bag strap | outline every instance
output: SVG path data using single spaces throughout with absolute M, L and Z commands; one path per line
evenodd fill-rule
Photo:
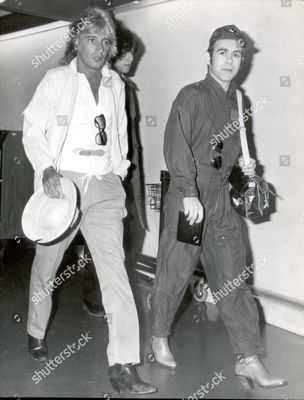
M 250 158 L 249 153 L 247 140 L 246 133 L 246 129 L 244 124 L 243 113 L 243 101 L 242 94 L 240 90 L 236 90 L 237 99 L 240 129 L 240 136 L 242 152 L 244 160 L 246 166 L 249 162 Z

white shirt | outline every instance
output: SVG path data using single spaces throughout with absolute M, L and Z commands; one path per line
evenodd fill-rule
M 67 66 L 62 66 L 48 70 L 36 89 L 34 95 L 24 111 L 23 138 L 24 149 L 35 171 L 35 191 L 42 187 L 42 172 L 51 165 L 59 171 L 62 152 L 73 115 L 80 81 L 76 66 L 76 58 Z M 112 145 L 110 150 L 113 172 L 123 178 L 131 162 L 126 158 L 128 150 L 127 120 L 125 108 L 125 90 L 124 85 L 118 74 L 110 69 L 105 65 L 102 71 L 102 89 L 106 87 L 111 92 L 115 99 L 114 117 L 112 121 L 112 128 L 110 133 Z M 76 167 L 74 163 L 72 171 Z
M 90 85 L 86 77 L 83 73 L 78 73 L 79 80 L 79 84 L 74 111 L 63 148 L 60 163 L 60 170 L 71 170 L 86 174 L 99 175 L 104 175 L 113 171 L 113 162 L 111 158 L 112 133 L 113 121 L 115 117 L 114 108 L 115 107 L 113 94 L 110 88 L 106 86 L 105 75 L 105 69 L 102 70 L 103 76 L 99 89 L 99 97 L 98 104 L 96 104 Z M 106 123 L 107 144 L 105 146 L 96 144 L 95 139 L 98 129 L 94 123 L 94 118 L 100 114 L 104 114 Z M 76 67 L 76 59 L 75 61 L 73 67 Z

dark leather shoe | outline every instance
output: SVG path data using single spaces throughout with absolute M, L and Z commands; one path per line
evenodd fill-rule
M 46 339 L 38 339 L 28 334 L 28 351 L 32 358 L 38 361 L 45 361 L 47 360 L 48 350 L 45 340 Z
M 105 317 L 105 311 L 102 305 L 100 306 L 92 303 L 85 300 L 83 300 L 82 306 L 83 308 L 89 315 L 97 317 Z
M 143 394 L 148 394 L 156 392 L 157 388 L 141 380 L 133 364 L 116 364 L 114 365 L 109 367 L 108 376 L 112 386 L 115 391 L 119 393 L 127 393 L 136 395 Z

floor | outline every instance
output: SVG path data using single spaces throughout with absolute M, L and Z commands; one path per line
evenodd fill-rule
M 106 320 L 89 316 L 82 308 L 81 277 L 76 275 L 71 278 L 55 293 L 57 305 L 47 339 L 49 350 L 49 359 L 53 359 L 70 344 L 87 334 L 88 342 L 58 366 L 47 376 L 43 377 L 39 371 L 46 366 L 31 359 L 27 352 L 26 322 L 28 289 L 33 250 L 22 246 L 10 252 L 0 267 L 0 311 L 1 319 L 0 342 L 0 397 L 51 397 L 122 398 L 123 396 L 113 392 L 107 377 L 106 347 L 108 334 Z M 170 371 L 149 360 L 148 332 L 149 332 L 147 299 L 152 285 L 136 274 L 130 273 L 132 285 L 139 313 L 141 332 L 141 365 L 138 369 L 142 378 L 156 385 L 159 391 L 150 398 L 184 398 L 257 399 L 304 399 L 304 338 L 267 324 L 261 324 L 266 352 L 263 362 L 273 375 L 285 377 L 290 385 L 281 388 L 266 390 L 258 388 L 245 392 L 235 377 L 233 371 L 234 363 L 225 329 L 218 316 L 215 306 L 203 303 L 195 303 L 190 293 L 186 295 L 174 324 L 171 346 L 178 364 L 177 371 Z M 64 264 L 75 262 L 76 254 L 70 251 L 65 257 Z M 218 376 L 213 385 L 211 379 Z M 203 385 L 205 393 L 201 390 Z

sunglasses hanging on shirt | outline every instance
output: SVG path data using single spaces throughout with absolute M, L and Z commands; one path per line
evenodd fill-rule
M 107 143 L 107 135 L 105 131 L 106 126 L 106 122 L 104 114 L 100 114 L 100 115 L 95 117 L 94 119 L 94 123 L 97 128 L 98 128 L 98 132 L 95 137 L 95 141 L 97 145 L 101 145 L 105 146 Z

